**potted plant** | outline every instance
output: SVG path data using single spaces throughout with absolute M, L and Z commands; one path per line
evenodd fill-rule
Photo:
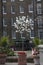
M 9 42 L 8 37 L 2 37 L 0 40 L 0 64 L 5 64 L 6 60 L 6 56 L 9 55 L 11 55 L 15 53 L 12 51 L 10 51 Z
M 43 50 L 43 39 L 41 39 L 41 44 L 37 46 L 39 47 L 37 48 L 42 48 Z
M 5 64 L 6 60 L 6 57 L 9 56 L 14 56 L 15 55 L 14 50 L 13 51 L 10 47 L 9 38 L 7 37 L 2 37 L 0 40 L 0 64 Z
M 7 51 L 8 45 L 8 37 L 2 37 L 0 40 L 0 64 L 4 64 L 6 60 L 7 53 L 6 49 Z
M 41 44 L 41 40 L 37 37 L 36 36 L 33 40 L 33 42 L 36 48 L 37 47 L 39 47 L 37 46 Z

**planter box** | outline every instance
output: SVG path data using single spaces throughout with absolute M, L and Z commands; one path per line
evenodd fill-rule
M 18 65 L 27 65 L 27 57 L 25 56 L 27 56 L 25 52 L 23 50 L 22 52 L 18 52 Z
M 0 64 L 5 64 L 6 60 L 6 54 L 0 54 Z

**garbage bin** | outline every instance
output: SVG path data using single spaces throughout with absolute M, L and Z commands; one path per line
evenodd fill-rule
M 36 65 L 40 65 L 40 58 L 37 54 L 35 57 L 34 55 L 34 64 Z
M 38 45 L 39 50 L 40 54 L 40 65 L 43 65 L 43 45 Z
M 18 52 L 18 65 L 27 65 L 26 54 L 25 52 Z
M 34 65 L 40 65 L 40 61 L 39 50 L 37 48 L 33 48 L 35 49 L 32 49 L 32 56 L 34 61 Z

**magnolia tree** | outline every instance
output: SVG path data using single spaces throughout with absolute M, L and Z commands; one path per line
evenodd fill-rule
M 14 25 L 16 29 L 16 32 L 19 32 L 17 31 L 21 32 L 25 31 L 30 32 L 31 29 L 33 29 L 31 26 L 32 21 L 33 23 L 32 19 L 27 18 L 29 17 L 22 16 L 22 18 L 18 17 L 16 17 L 16 23 L 15 21 Z
M 31 25 L 32 21 L 33 23 L 32 19 L 29 19 L 28 15 L 27 17 L 23 16 L 22 17 L 18 16 L 20 17 L 16 17 L 16 23 L 15 21 L 14 25 L 16 29 L 16 32 L 20 32 L 21 33 L 21 37 L 23 40 L 22 33 L 24 31 L 28 32 L 28 35 L 30 33 L 31 29 L 33 29 L 33 27 Z M 23 49 L 23 43 L 22 45 L 22 51 Z

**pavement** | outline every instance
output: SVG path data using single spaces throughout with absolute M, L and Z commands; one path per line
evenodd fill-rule
M 27 58 L 31 57 L 31 51 L 22 51 L 25 52 L 27 54 Z M 5 63 L 5 65 L 18 65 L 18 61 L 17 63 Z M 20 51 L 14 51 L 17 56 L 18 56 L 18 52 L 22 52 Z M 27 61 L 27 65 L 34 65 L 34 63 L 28 63 Z M 42 65 L 43 65 L 43 62 L 42 62 L 39 63 Z M 43 59 L 41 60 L 42 61 Z
M 5 63 L 5 65 L 18 65 L 18 63 Z M 35 65 L 32 63 L 27 63 L 27 65 Z
M 14 51 L 14 52 L 16 56 L 8 56 L 7 58 L 7 62 L 10 62 L 8 61 L 13 62 L 18 62 L 17 58 L 18 60 L 18 52 L 25 52 L 27 56 L 27 62 L 32 63 L 33 63 L 33 60 L 31 56 L 31 51 Z M 11 58 L 12 60 L 13 61 L 10 60 Z

